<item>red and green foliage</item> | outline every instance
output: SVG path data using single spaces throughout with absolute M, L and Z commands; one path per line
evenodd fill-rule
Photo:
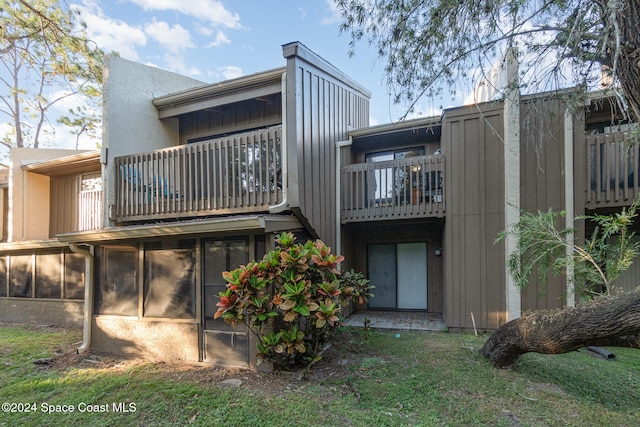
M 265 255 L 263 259 L 222 274 L 227 283 L 227 290 L 221 293 L 215 318 L 221 317 L 229 324 L 245 323 L 259 338 L 258 355 L 260 361 L 267 360 L 273 363 L 275 367 L 285 369 L 305 365 L 315 360 L 322 345 L 334 330 L 342 324 L 340 316 L 342 307 L 355 299 L 362 303 L 369 297 L 369 281 L 361 274 L 353 271 L 342 273 L 337 269 L 344 256 L 331 254 L 331 249 L 319 240 L 307 242 L 303 245 L 295 243 L 295 237 L 290 233 L 281 233 L 276 240 L 278 247 Z

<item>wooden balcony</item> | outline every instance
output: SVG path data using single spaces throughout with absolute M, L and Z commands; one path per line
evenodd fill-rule
M 82 231 L 97 230 L 102 228 L 102 189 L 94 189 L 92 190 L 84 190 L 79 193 L 78 204 L 78 231 Z
M 419 156 L 393 160 L 349 165 L 341 167 L 341 223 L 402 219 L 411 218 L 443 217 L 445 211 L 444 172 L 445 158 L 442 154 L 432 156 Z
M 640 189 L 640 146 L 632 143 L 629 131 L 590 135 L 586 136 L 587 146 L 587 205 L 588 209 L 628 206 L 638 194 Z
M 116 177 L 115 202 L 111 212 L 116 222 L 120 222 L 219 215 L 267 211 L 269 206 L 279 203 L 282 199 L 282 179 L 280 163 L 282 126 L 278 126 L 206 141 L 146 153 L 115 158 Z

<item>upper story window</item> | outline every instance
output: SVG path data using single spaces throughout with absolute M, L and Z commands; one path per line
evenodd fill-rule
M 82 175 L 81 187 L 81 191 L 87 191 L 102 190 L 102 179 L 100 171 L 95 173 L 87 174 Z
M 390 160 L 401 159 L 408 157 L 422 156 L 425 155 L 425 147 L 410 147 L 412 148 L 407 148 L 370 153 L 367 153 L 365 157 L 366 162 L 377 162 Z

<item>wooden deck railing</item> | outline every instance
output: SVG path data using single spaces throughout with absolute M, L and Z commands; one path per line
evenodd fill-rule
M 387 220 L 403 218 L 442 217 L 445 211 L 444 183 L 444 155 L 420 156 L 394 160 L 349 165 L 341 167 L 341 223 L 353 222 Z
M 629 132 L 617 132 L 613 133 L 587 135 L 587 160 L 588 164 L 586 181 L 588 186 L 587 195 L 587 208 L 591 209 L 603 207 L 616 207 L 628 205 L 638 195 L 640 188 L 640 146 L 631 143 L 631 138 Z
M 115 158 L 116 177 L 115 194 L 116 201 L 111 213 L 117 222 L 251 212 L 266 211 L 270 205 L 278 204 L 282 198 L 282 180 L 280 162 L 280 143 L 282 130 L 281 126 L 195 143 L 146 153 Z
M 78 206 L 78 231 L 99 230 L 102 226 L 102 189 L 95 189 L 93 190 L 84 190 L 79 193 Z

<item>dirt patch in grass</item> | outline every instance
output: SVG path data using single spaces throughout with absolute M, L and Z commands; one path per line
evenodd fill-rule
M 358 351 L 360 341 L 355 334 L 347 332 L 337 334 L 322 354 L 322 359 L 307 370 L 292 372 L 278 371 L 271 373 L 258 373 L 247 369 L 221 368 L 204 364 L 184 363 L 153 362 L 137 358 L 123 358 L 89 352 L 78 354 L 77 349 L 81 343 L 73 343 L 60 346 L 54 350 L 51 365 L 38 368 L 64 371 L 75 369 L 91 369 L 97 372 L 120 372 L 138 369 L 142 372 L 137 375 L 144 375 L 144 372 L 157 373 L 176 381 L 182 381 L 205 386 L 233 386 L 234 382 L 226 380 L 239 380 L 241 388 L 257 396 L 275 396 L 303 390 L 310 384 L 334 380 L 339 382 L 351 376 L 366 376 L 371 361 L 374 356 L 370 350 L 365 354 Z M 344 387 L 343 393 L 350 393 L 348 384 L 338 385 L 332 391 L 337 391 L 337 387 Z

